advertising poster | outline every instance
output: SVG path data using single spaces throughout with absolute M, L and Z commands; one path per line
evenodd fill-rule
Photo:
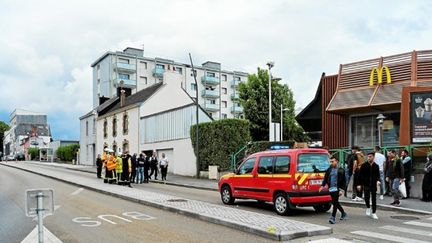
M 432 92 L 423 92 L 421 93 L 411 93 L 410 101 L 411 125 L 411 133 L 412 143 L 428 143 L 432 141 Z

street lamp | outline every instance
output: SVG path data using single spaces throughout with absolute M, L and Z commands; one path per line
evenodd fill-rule
M 383 126 L 384 120 L 386 117 L 382 114 L 381 113 L 377 116 L 376 120 L 378 121 L 378 130 L 379 136 L 378 140 L 379 142 L 379 146 L 382 147 L 383 143 Z
M 281 116 L 280 135 L 280 141 L 283 141 L 283 111 L 287 111 L 290 109 L 286 108 L 283 108 L 283 107 L 282 103 L 280 106 Z
M 274 62 L 272 61 L 268 61 L 266 65 L 268 66 L 269 76 L 269 140 L 271 143 L 272 139 L 271 133 L 272 121 L 272 106 L 271 102 L 272 98 L 271 93 L 271 85 L 272 81 L 271 68 L 275 67 L 274 66 Z

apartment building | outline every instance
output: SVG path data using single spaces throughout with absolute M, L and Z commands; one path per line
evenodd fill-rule
M 107 52 L 90 65 L 93 69 L 93 108 L 97 107 L 105 101 L 116 96 L 121 84 L 128 94 L 133 94 L 153 84 L 164 81 L 164 73 L 168 71 L 174 72 L 181 86 L 191 97 L 196 98 L 196 93 L 198 90 L 198 99 L 199 103 L 203 108 L 213 119 L 236 118 L 241 118 L 243 110 L 238 101 L 238 84 L 247 80 L 247 73 L 243 72 L 223 70 L 220 63 L 208 61 L 199 66 L 194 66 L 196 74 L 197 84 L 195 83 L 194 76 L 191 65 L 161 58 L 152 58 L 144 57 L 144 50 L 129 47 L 121 51 L 111 52 Z

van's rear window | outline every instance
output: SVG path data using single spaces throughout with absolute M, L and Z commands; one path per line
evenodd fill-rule
M 326 154 L 304 153 L 306 154 L 301 154 L 298 156 L 297 167 L 297 172 L 313 173 L 324 172 L 327 170 L 330 165 L 329 158 L 330 157 Z

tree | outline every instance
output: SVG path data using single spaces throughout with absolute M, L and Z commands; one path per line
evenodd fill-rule
M 258 68 L 257 74 L 248 75 L 248 81 L 239 85 L 239 92 L 240 102 L 244 109 L 245 118 L 249 120 L 250 122 L 251 135 L 254 141 L 267 140 L 269 139 L 269 125 L 268 118 L 269 112 L 268 105 L 268 88 L 269 78 L 268 71 Z M 295 121 L 295 103 L 291 89 L 285 84 L 283 85 L 272 79 L 272 118 L 273 122 L 280 123 L 280 105 L 282 104 L 283 108 L 288 110 L 283 112 L 283 140 L 307 141 L 308 137 L 304 133 L 304 129 Z
M 3 149 L 3 145 L 4 133 L 8 130 L 10 129 L 8 125 L 5 122 L 1 121 L 0 122 L 0 151 L 3 152 L 4 152 Z

